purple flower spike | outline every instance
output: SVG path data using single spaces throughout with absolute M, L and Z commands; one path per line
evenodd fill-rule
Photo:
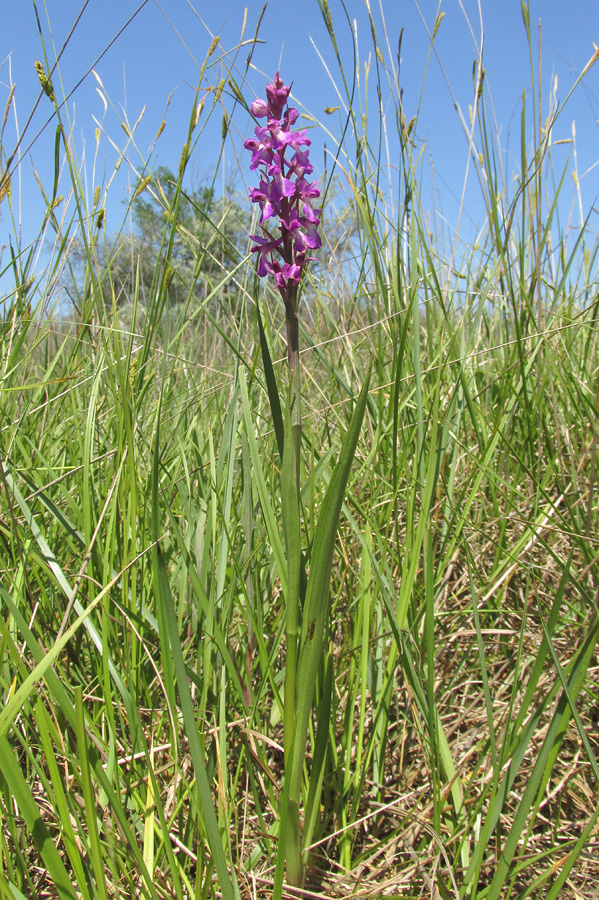
M 273 82 L 266 87 L 267 101 L 256 99 L 251 106 L 251 112 L 258 119 L 267 119 L 267 125 L 255 127 L 255 137 L 246 140 L 244 145 L 252 154 L 250 169 L 261 173 L 260 187 L 251 189 L 249 193 L 252 202 L 259 204 L 261 210 L 260 227 L 264 235 L 252 235 L 253 245 L 252 250 L 258 253 L 258 276 L 274 275 L 285 303 L 296 309 L 296 294 L 304 266 L 315 257 L 307 256 L 307 251 L 319 248 L 322 242 L 317 232 L 320 221 L 320 210 L 312 207 L 311 200 L 321 194 L 315 182 L 309 183 L 304 177 L 314 171 L 309 159 L 310 140 L 306 130 L 291 131 L 299 116 L 297 109 L 286 106 L 291 88 L 285 85 L 277 71 Z M 280 236 L 275 238 L 265 223 L 271 218 L 278 218 Z M 292 156 L 288 161 L 286 155 L 288 148 Z

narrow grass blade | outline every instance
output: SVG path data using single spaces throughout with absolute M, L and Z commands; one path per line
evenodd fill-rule
M 262 457 L 259 451 L 255 435 L 247 389 L 247 384 L 244 370 L 240 369 L 239 373 L 241 398 L 242 402 L 244 419 L 253 469 L 253 475 L 275 561 L 277 568 L 277 572 L 281 581 L 285 595 L 287 594 L 287 568 L 285 554 L 280 532 L 272 505 L 270 492 L 267 487 L 263 469 Z
M 30 697 L 39 681 L 45 677 L 63 649 L 86 619 L 102 599 L 112 585 L 109 585 L 103 590 L 62 636 L 43 657 L 11 697 L 0 714 L 0 738 L 5 737 L 13 722 L 24 704 Z
M 72 882 L 50 834 L 44 823 L 34 798 L 6 737 L 2 736 L 0 740 L 0 781 L 4 783 L 6 792 L 13 797 L 27 825 L 28 830 L 41 856 L 61 900 L 77 900 L 79 894 Z
M 155 539 L 153 550 L 153 562 L 157 602 L 163 606 L 173 660 L 173 665 L 179 694 L 182 716 L 197 783 L 197 788 L 208 842 L 220 884 L 224 900 L 238 900 L 239 894 L 235 879 L 231 879 L 225 857 L 200 741 L 179 633 L 178 621 L 170 586 L 167 569 L 160 545 L 159 468 L 159 440 L 160 430 L 157 426 L 153 452 L 152 507 L 152 523 Z
M 144 862 L 151 878 L 153 878 L 155 857 L 154 841 L 155 821 L 154 783 L 153 778 L 149 772 L 146 793 L 146 803 L 144 813 L 143 854 Z M 150 766 L 153 771 L 154 764 L 154 749 L 152 745 L 150 749 Z
M 88 835 L 91 865 L 93 871 L 95 884 L 100 900 L 109 900 L 104 875 L 104 869 L 98 829 L 96 796 L 92 784 L 85 727 L 85 716 L 82 697 L 82 688 L 79 684 L 75 689 L 75 697 L 77 753 L 81 774 L 81 785 L 85 806 L 85 818 Z
M 126 812 L 122 804 L 120 795 L 116 793 L 104 769 L 102 760 L 91 746 L 89 752 L 91 766 L 123 836 L 128 850 L 143 877 L 145 888 L 152 900 L 158 900 L 158 895 L 144 865 L 137 841 L 137 836 L 132 829 Z M 71 728 L 76 732 L 77 724 L 77 713 L 63 682 L 52 667 L 44 666 L 44 677 L 49 691 L 56 704 L 56 707 L 65 718 Z M 45 663 L 46 656 L 38 641 L 9 595 L 0 586 L 0 595 L 6 604 L 31 655 L 37 662 L 36 670 Z M 75 621 L 70 629 L 61 637 L 66 641 L 72 636 L 70 632 L 78 627 Z M 136 730 L 140 731 L 138 722 L 133 715 L 130 722 Z M 0 736 L 0 742 L 6 738 Z
M 58 814 L 61 825 L 61 834 L 68 856 L 69 864 L 72 869 L 78 891 L 81 892 L 83 900 L 91 900 L 86 873 L 84 868 L 85 864 L 72 823 L 72 818 L 65 792 L 55 749 L 50 738 L 50 722 L 48 712 L 39 698 L 35 705 L 36 721 L 53 792 L 53 803 Z
M 572 715 L 571 704 L 576 701 L 583 684 L 599 634 L 599 621 L 595 621 L 584 643 L 567 669 L 567 691 L 563 692 L 530 776 L 497 866 L 493 880 L 487 892 L 481 892 L 480 896 L 490 900 L 498 900 L 508 878 L 511 864 L 520 843 L 521 837 L 535 803 L 535 799 L 547 768 L 551 763 L 551 756 L 557 752 L 565 734 L 566 728 Z

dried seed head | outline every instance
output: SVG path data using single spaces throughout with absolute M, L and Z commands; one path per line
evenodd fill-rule
M 3 118 L 2 127 L 2 131 L 6 124 L 8 118 L 10 107 L 12 103 L 14 97 L 15 89 L 15 85 L 13 84 L 10 90 L 9 96 L 6 104 Z
M 193 124 L 193 130 L 197 126 L 204 107 L 205 99 L 206 98 L 202 98 L 199 102 L 197 107 Z
M 581 73 L 581 79 L 585 75 L 588 70 L 599 60 L 599 48 L 593 41 L 594 53 L 586 65 Z
M 11 179 L 8 171 L 0 180 L 0 202 L 1 204 L 5 196 L 8 196 L 10 200 L 11 192 Z

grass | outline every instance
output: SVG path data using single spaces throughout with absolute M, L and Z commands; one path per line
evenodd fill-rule
M 316 686 L 302 790 L 311 850 L 303 896 L 513 898 L 587 897 L 597 881 L 598 552 L 596 467 L 599 412 L 597 237 L 589 228 L 563 229 L 558 210 L 567 171 L 554 169 L 551 141 L 559 109 L 550 103 L 547 121 L 536 120 L 544 101 L 533 70 L 532 101 L 522 101 L 521 177 L 513 182 L 502 170 L 498 139 L 491 129 L 481 61 L 473 96 L 471 175 L 478 175 L 488 218 L 476 244 L 464 247 L 430 236 L 421 202 L 418 121 L 408 122 L 383 41 L 375 33 L 372 71 L 401 151 L 401 195 L 379 180 L 385 161 L 385 129 L 361 115 L 367 86 L 334 73 L 338 28 L 322 2 L 333 53 L 323 49 L 343 103 L 338 157 L 351 203 L 344 209 L 324 199 L 324 264 L 313 269 L 300 306 L 303 392 L 301 491 L 305 561 L 309 574 L 319 510 L 369 365 L 372 371 L 365 417 L 341 514 L 331 588 L 332 612 Z M 55 183 L 35 246 L 20 247 L 16 227 L 1 337 L 0 606 L 0 895 L 7 898 L 264 897 L 291 890 L 275 882 L 283 782 L 286 561 L 281 531 L 281 470 L 255 311 L 260 307 L 275 378 L 284 386 L 283 312 L 272 288 L 256 285 L 249 255 L 223 270 L 200 301 L 186 282 L 187 299 L 170 308 L 167 302 L 175 240 L 186 240 L 198 275 L 211 247 L 178 229 L 177 212 L 187 162 L 202 128 L 222 112 L 244 132 L 251 96 L 233 60 L 246 58 L 248 44 L 222 55 L 211 46 L 197 85 L 210 97 L 198 122 L 194 103 L 148 306 L 134 289 L 127 308 L 109 302 L 112 269 L 97 214 L 110 203 L 109 178 L 89 204 L 60 97 L 54 97 L 60 151 L 70 150 L 63 212 Z M 57 284 L 76 299 L 78 314 L 67 321 L 50 315 Z M 36 250 L 52 235 L 48 264 L 35 269 Z M 1 170 L 15 177 L 16 156 L 4 145 Z M 3 216 L 17 216 L 16 198 L 5 193 Z M 72 263 L 73 239 L 84 248 L 82 268 Z

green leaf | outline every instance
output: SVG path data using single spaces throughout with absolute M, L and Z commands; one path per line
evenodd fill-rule
M 272 417 L 280 458 L 283 459 L 284 439 L 284 425 L 280 399 L 271 357 L 263 325 L 259 306 L 256 301 L 257 316 L 263 365 Z
M 240 383 L 240 388 L 244 419 L 253 469 L 253 476 L 277 568 L 277 573 L 282 583 L 284 594 L 287 595 L 287 568 L 283 543 L 275 514 L 271 502 L 271 493 L 267 487 L 260 454 L 255 434 L 251 408 L 249 402 L 245 372 L 241 368 L 239 373 Z
M 322 654 L 330 610 L 330 577 L 340 514 L 366 406 L 370 377 L 368 373 L 351 420 L 338 461 L 324 498 L 315 531 L 309 578 L 304 607 L 297 672 L 296 691 L 297 708 L 294 743 L 292 781 L 289 799 L 299 801 L 305 753 L 305 746 L 317 675 Z
M 155 540 L 152 554 L 157 602 L 162 605 L 167 626 L 183 721 L 191 755 L 208 842 L 224 900 L 239 900 L 239 892 L 235 880 L 230 877 L 223 848 L 208 777 L 202 751 L 179 633 L 179 627 L 166 566 L 160 545 L 159 477 L 159 427 L 157 427 L 153 455 L 152 488 L 152 524 Z

